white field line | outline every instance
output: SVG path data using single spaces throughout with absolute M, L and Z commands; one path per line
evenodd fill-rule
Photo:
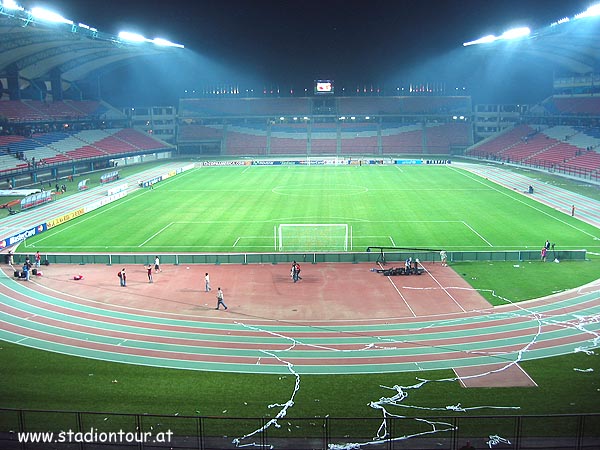
M 37 241 L 37 243 L 41 242 L 58 234 L 68 230 L 70 228 L 78 226 L 87 221 L 95 218 L 99 215 L 109 211 L 135 199 L 136 195 L 129 195 L 115 203 L 106 205 L 96 210 L 82 216 L 76 222 L 59 226 L 46 231 Z M 142 195 L 146 192 L 151 192 L 149 191 L 145 191 L 137 195 Z M 27 249 L 30 246 L 26 244 L 24 245 Z M 134 194 L 140 191 L 136 191 Z
M 424 267 L 423 268 L 425 271 L 434 281 L 459 308 L 460 308 L 462 312 L 466 312 L 466 311 L 460 304 L 452 295 L 435 277 Z
M 158 231 L 143 242 L 142 243 L 137 246 L 140 247 L 141 247 L 158 235 L 176 222 L 171 222 L 165 226 Z
M 479 233 L 467 223 L 465 221 L 461 222 L 468 228 L 482 240 L 489 246 L 492 247 L 494 246 Z
M 106 205 L 82 216 L 78 218 L 77 222 L 68 225 L 64 224 L 59 227 L 52 228 L 52 231 L 48 230 L 36 242 L 41 242 L 73 227 L 78 226 L 82 223 L 95 218 L 99 215 L 111 210 L 119 207 L 137 198 L 138 195 L 142 195 L 149 194 L 150 190 L 139 188 L 137 188 L 130 191 L 128 195 L 118 201 Z M 163 186 L 170 184 L 176 180 L 176 178 L 171 178 L 160 183 Z M 189 175 L 189 174 L 198 170 L 198 168 L 192 169 L 180 175 L 179 180 L 184 176 Z M 18 245 L 24 244 L 25 249 L 29 247 L 25 241 Z
M 546 212 L 539 208 L 509 194 L 502 189 L 491 186 L 488 186 L 489 189 L 495 191 L 500 194 L 509 197 L 509 198 L 553 219 L 553 220 L 557 221 L 590 237 L 595 238 L 598 237 L 579 228 L 574 225 L 567 222 Z M 467 171 L 468 175 L 464 173 L 465 171 L 459 169 L 453 168 L 449 168 L 452 170 L 463 175 L 463 176 L 483 185 L 486 184 L 480 179 L 480 177 Z M 552 208 L 551 206 L 548 207 Z
M 391 276 L 387 276 L 388 281 L 389 281 L 398 294 L 409 310 L 413 316 L 413 317 L 417 317 L 415 313 L 405 298 L 396 285 L 391 278 Z M 383 269 L 383 266 L 379 263 L 378 263 L 381 269 Z
M 396 245 L 392 237 L 393 236 L 389 236 L 389 238 L 391 242 L 393 247 L 396 247 Z

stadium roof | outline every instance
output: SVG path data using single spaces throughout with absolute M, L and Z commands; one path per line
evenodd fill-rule
M 47 23 L 13 15 L 0 14 L 0 77 L 7 77 L 11 71 L 17 70 L 20 77 L 28 80 L 49 79 L 51 73 L 58 71 L 63 81 L 74 82 L 84 79 L 93 73 L 110 70 L 118 65 L 139 57 L 159 55 L 173 50 L 171 46 L 157 45 L 151 42 L 130 42 L 115 36 L 100 32 L 83 24 Z
M 3 0 L 0 6 L 0 78 L 5 78 L 17 72 L 22 80 L 48 80 L 59 73 L 62 81 L 72 83 L 84 80 L 92 75 L 101 75 L 139 58 L 167 55 L 178 49 L 156 45 L 150 42 L 134 43 L 90 28 L 82 24 L 64 23 L 51 23 L 33 18 L 25 12 L 19 13 L 2 10 Z M 498 58 L 494 62 L 508 58 L 524 66 L 535 64 L 543 67 L 544 73 L 583 74 L 600 72 L 600 17 L 589 17 L 584 20 L 575 20 L 536 30 L 526 38 L 514 41 L 498 42 L 480 46 L 476 49 L 468 48 L 466 56 L 477 56 L 464 59 L 464 70 L 469 72 L 482 62 L 477 57 L 488 58 L 491 54 Z M 444 72 L 438 65 L 433 77 L 438 76 Z
M 543 63 L 552 70 L 577 74 L 597 73 L 600 69 L 600 17 L 586 17 L 585 20 L 572 20 L 554 24 L 533 32 L 528 36 L 521 39 L 493 42 L 481 45 L 481 52 L 489 51 L 488 46 L 492 46 L 494 50 L 502 50 L 507 57 L 509 53 L 531 63 Z

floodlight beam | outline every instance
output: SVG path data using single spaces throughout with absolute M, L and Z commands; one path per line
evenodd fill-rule
M 480 44 L 485 43 L 490 43 L 495 41 L 499 38 L 493 35 L 488 35 L 483 37 L 476 40 L 464 43 L 463 42 L 463 46 L 467 46 Z
M 156 45 L 160 46 L 173 47 L 180 48 L 184 48 L 184 45 L 175 43 L 165 39 L 161 38 L 155 38 L 150 42 L 152 42 Z
M 531 33 L 531 30 L 527 27 L 520 27 L 518 28 L 510 29 L 504 32 L 500 37 L 501 39 L 505 39 L 506 40 L 519 38 L 527 36 Z
M 13 10 L 24 11 L 24 8 L 19 5 L 13 0 L 4 0 L 1 2 L 1 6 L 5 9 L 9 10 Z
M 118 37 L 122 40 L 133 42 L 145 42 L 149 41 L 148 39 L 141 35 L 137 33 L 122 31 L 123 32 L 119 32 Z
M 73 21 L 65 18 L 59 14 L 55 12 L 38 7 L 33 7 L 30 12 L 32 16 L 37 19 L 52 22 L 59 23 L 63 23 L 73 25 Z

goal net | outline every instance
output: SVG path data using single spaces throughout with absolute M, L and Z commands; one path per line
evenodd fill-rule
M 287 252 L 305 251 L 309 252 L 318 251 L 348 251 L 349 241 L 351 241 L 349 234 L 350 227 L 346 224 L 280 224 L 275 231 L 275 248 L 280 251 Z

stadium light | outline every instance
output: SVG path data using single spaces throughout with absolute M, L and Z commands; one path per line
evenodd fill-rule
M 165 39 L 159 38 L 154 38 L 152 41 L 155 45 L 169 47 L 184 48 L 184 45 L 180 44 L 174 43 Z
M 467 46 L 480 44 L 491 43 L 500 40 L 508 40 L 515 39 L 528 36 L 531 32 L 528 27 L 522 27 L 518 28 L 510 29 L 504 32 L 501 36 L 489 35 L 483 37 L 476 40 L 463 43 L 463 46 Z
M 63 23 L 73 25 L 73 21 L 65 18 L 59 14 L 55 12 L 38 7 L 32 8 L 31 16 L 37 19 L 57 23 Z
M 123 32 L 119 32 L 118 37 L 123 40 L 133 42 L 146 42 L 149 40 L 143 36 L 139 34 L 125 31 L 121 31 Z
M 587 10 L 574 16 L 574 19 L 579 19 L 583 18 L 590 17 L 600 16 L 600 3 L 599 3 L 589 7 Z
M 476 40 L 464 43 L 463 42 L 463 46 L 475 45 L 478 44 L 494 42 L 497 38 L 496 36 L 492 35 L 488 35 L 483 37 Z
M 8 10 L 13 10 L 24 11 L 24 8 L 19 5 L 13 0 L 3 0 L 1 3 L 2 7 Z
M 516 28 L 505 31 L 500 37 L 500 39 L 507 39 L 505 40 L 519 38 L 527 36 L 531 33 L 530 29 L 527 27 L 519 27 L 521 28 Z

